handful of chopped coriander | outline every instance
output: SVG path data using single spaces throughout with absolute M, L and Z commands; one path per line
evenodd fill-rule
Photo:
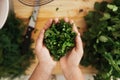
M 54 60 L 58 60 L 57 61 L 62 57 L 70 50 L 75 46 L 74 42 L 75 36 L 76 38 L 76 34 L 77 33 L 73 32 L 72 27 L 73 25 L 68 22 L 65 22 L 63 19 L 58 22 L 60 23 L 52 23 L 52 24 L 48 30 L 46 30 L 44 40 L 44 42 L 47 48 L 49 49 L 50 53 L 54 58 Z

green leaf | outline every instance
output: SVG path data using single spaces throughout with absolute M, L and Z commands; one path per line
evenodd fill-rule
M 99 37 L 99 40 L 102 42 L 107 42 L 108 40 L 108 38 L 107 37 L 102 35 L 102 36 Z
M 105 52 L 105 54 L 103 55 L 105 58 L 109 63 L 109 64 L 113 66 L 118 73 L 120 73 L 120 68 L 116 62 L 115 62 L 110 54 L 110 53 Z
M 104 13 L 103 17 L 99 19 L 101 20 L 99 21 L 104 21 L 110 19 L 111 17 L 112 16 L 108 13 Z
M 118 7 L 116 5 L 108 4 L 107 7 L 108 8 L 112 10 L 114 12 L 118 10 Z

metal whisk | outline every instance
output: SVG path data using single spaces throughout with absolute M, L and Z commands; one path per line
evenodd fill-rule
M 29 6 L 39 6 L 47 4 L 53 1 L 54 0 L 18 0 L 23 4 Z

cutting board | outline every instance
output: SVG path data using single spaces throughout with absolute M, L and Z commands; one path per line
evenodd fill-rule
M 86 25 L 84 20 L 84 16 L 88 13 L 89 10 L 93 10 L 94 4 L 97 1 L 99 2 L 103 0 L 55 0 L 54 1 L 48 4 L 41 6 L 40 9 L 37 22 L 36 23 L 36 28 L 37 32 L 32 34 L 32 38 L 36 41 L 40 31 L 48 20 L 51 18 L 53 18 L 53 19 L 57 17 L 57 18 L 61 18 L 68 17 L 69 19 L 73 19 L 76 25 L 76 26 L 80 27 L 79 33 L 80 31 L 81 35 L 86 28 Z M 22 4 L 17 0 L 13 0 L 14 6 L 14 10 L 16 14 L 16 16 L 22 19 L 26 22 L 28 22 L 29 18 L 30 17 L 32 13 L 33 7 L 29 7 Z M 28 69 L 26 72 L 27 74 L 31 74 L 35 68 L 38 62 L 37 59 L 37 57 L 32 64 Z M 87 67 L 80 66 L 80 69 L 81 67 L 83 73 L 94 73 L 97 71 L 90 67 L 85 68 Z M 61 70 L 59 63 L 59 61 L 53 72 L 53 74 L 60 74 L 62 73 Z M 34 48 L 35 48 L 35 43 L 31 46 Z

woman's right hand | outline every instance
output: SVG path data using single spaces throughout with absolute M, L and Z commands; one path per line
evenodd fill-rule
M 75 41 L 75 46 L 71 51 L 67 53 L 68 54 L 60 59 L 60 64 L 63 72 L 67 80 L 84 80 L 83 77 L 81 70 L 79 68 L 79 64 L 83 55 L 83 48 L 82 41 L 80 37 L 80 33 L 78 31 L 76 26 L 74 24 L 73 26 L 73 30 L 75 31 L 77 35 Z M 73 21 L 71 20 L 69 21 L 67 17 L 65 20 L 67 22 L 69 22 L 73 24 Z

